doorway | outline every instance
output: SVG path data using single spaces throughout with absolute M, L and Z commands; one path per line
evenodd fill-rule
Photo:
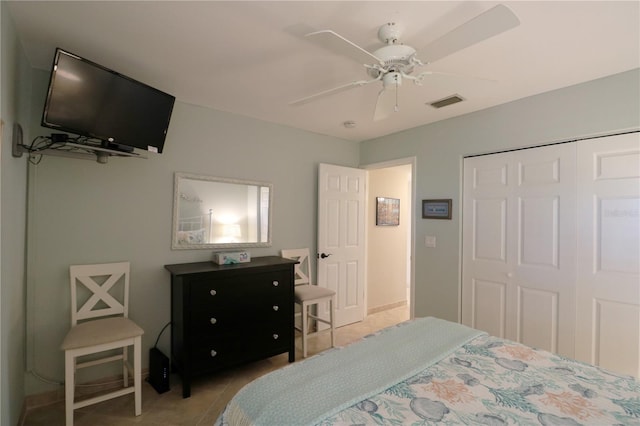
M 367 270 L 365 302 L 367 315 L 405 306 L 408 312 L 408 319 L 413 317 L 413 252 L 414 196 L 414 181 L 415 157 L 364 166 L 368 172 L 366 248 Z M 392 200 L 394 204 L 399 204 L 397 222 L 385 223 L 378 219 L 378 205 L 382 198 Z

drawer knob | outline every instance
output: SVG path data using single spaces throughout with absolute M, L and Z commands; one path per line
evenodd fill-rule
M 217 354 L 218 353 L 214 350 L 211 350 L 211 357 L 215 357 Z
M 215 318 L 211 318 L 210 320 L 211 324 L 215 324 L 217 323 L 217 319 Z
M 274 305 L 273 308 L 274 311 L 278 311 L 279 310 L 279 306 L 278 305 Z
M 272 285 L 276 287 L 280 284 L 279 283 L 278 281 L 273 281 Z
M 217 294 L 216 290 L 212 290 L 214 289 L 210 290 L 210 294 L 213 296 L 215 296 Z
M 273 339 L 276 340 L 280 337 L 279 336 L 278 334 L 273 334 Z

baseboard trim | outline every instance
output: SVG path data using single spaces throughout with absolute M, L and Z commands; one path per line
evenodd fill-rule
M 384 311 L 395 308 L 405 306 L 407 305 L 407 300 L 397 302 L 393 303 L 372 308 L 368 309 L 367 311 L 367 315 L 370 315 Z

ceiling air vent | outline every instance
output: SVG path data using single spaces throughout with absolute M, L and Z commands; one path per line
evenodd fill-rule
M 435 108 L 440 108 L 461 102 L 465 99 L 460 96 L 456 94 L 430 103 L 429 104 L 429 105 Z

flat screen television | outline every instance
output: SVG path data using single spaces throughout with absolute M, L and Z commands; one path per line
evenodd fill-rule
M 131 151 L 135 148 L 158 153 L 162 152 L 173 108 L 175 97 L 88 60 L 58 48 L 55 53 L 41 124 L 46 127 L 98 140 L 103 147 Z

